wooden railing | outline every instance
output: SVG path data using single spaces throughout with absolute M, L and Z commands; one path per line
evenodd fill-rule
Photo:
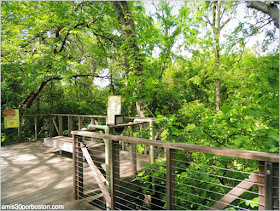
M 225 156 L 240 159 L 257 161 L 258 173 L 251 172 L 250 177 L 239 179 L 220 176 L 210 174 L 211 178 L 217 177 L 220 179 L 233 180 L 233 184 L 235 184 L 227 194 L 222 194 L 220 199 L 206 205 L 198 204 L 209 209 L 222 209 L 230 205 L 235 200 L 239 199 L 246 203 L 248 201 L 239 197 L 243 193 L 251 193 L 248 188 L 257 187 L 258 200 L 257 205 L 259 209 L 267 209 L 265 210 L 279 209 L 279 154 L 241 150 L 222 148 L 195 145 L 189 144 L 165 142 L 153 140 L 123 136 L 110 135 L 84 131 L 80 131 L 85 122 L 93 124 L 98 124 L 98 120 L 105 122 L 106 116 L 96 115 L 55 114 L 36 114 L 32 115 L 24 115 L 23 118 L 34 117 L 34 136 L 36 140 L 40 137 L 45 129 L 48 128 L 48 136 L 62 135 L 64 130 L 68 130 L 67 135 L 70 136 L 74 135 L 74 146 L 73 150 L 79 149 L 81 143 L 82 137 L 90 137 L 93 139 L 105 139 L 110 141 L 110 177 L 106 178 L 110 186 L 110 199 L 109 204 L 112 210 L 121 207 L 120 201 L 125 195 L 131 195 L 128 187 L 132 187 L 141 189 L 143 185 L 131 184 L 125 180 L 124 182 L 120 176 L 120 146 L 119 142 L 126 143 L 130 148 L 131 165 L 136 181 L 140 179 L 136 177 L 139 172 L 137 168 L 137 161 L 139 154 L 136 153 L 136 145 L 145 145 L 164 149 L 164 156 L 162 160 L 166 161 L 164 177 L 165 191 L 166 199 L 164 199 L 166 203 L 156 209 L 175 209 L 178 205 L 176 200 L 183 200 L 176 195 L 181 190 L 177 190 L 179 173 L 176 164 L 186 162 L 175 158 L 179 150 L 186 153 L 193 152 L 204 154 L 211 154 L 217 156 Z M 74 170 L 74 178 L 75 198 L 80 199 L 84 194 L 83 181 L 80 172 Z M 73 153 L 74 164 L 83 170 L 81 163 L 83 160 L 79 155 L 84 156 L 81 148 L 79 152 Z M 156 185 L 153 181 L 159 178 L 151 178 L 151 192 L 156 193 Z M 154 154 L 150 154 L 149 162 L 154 161 Z M 124 117 L 128 120 L 139 119 L 138 117 Z M 210 167 L 229 171 L 227 167 L 223 168 L 217 167 Z M 19 128 L 19 139 L 21 136 L 21 132 L 25 128 Z M 39 123 L 39 117 L 45 120 Z M 193 187 L 191 188 L 204 189 L 200 187 Z M 235 210 L 240 207 L 232 206 Z M 65 124 L 65 117 L 67 117 L 67 123 Z M 192 193 L 186 193 L 190 195 L 196 196 Z M 125 186 L 126 183 L 133 186 Z M 123 194 L 124 189 L 121 186 L 127 189 Z M 132 210 L 136 207 L 128 207 Z M 208 175 L 209 171 L 203 174 Z M 199 181 L 197 178 L 193 181 Z M 220 186 L 226 187 L 224 184 Z M 204 181 L 200 180 L 203 184 Z
M 83 166 L 79 165 L 82 154 L 82 150 L 78 147 L 83 145 L 82 141 L 84 137 L 91 137 L 97 139 L 110 139 L 110 182 L 110 194 L 106 194 L 107 196 L 106 200 L 112 210 L 119 209 L 123 209 L 120 207 L 128 207 L 124 209 L 136 209 L 130 205 L 125 196 L 129 197 L 133 197 L 133 193 L 125 191 L 126 187 L 125 183 L 130 183 L 126 180 L 121 179 L 120 174 L 120 142 L 132 144 L 150 145 L 156 147 L 160 147 L 165 149 L 165 156 L 162 158 L 165 163 L 166 160 L 166 169 L 165 176 L 159 179 L 164 180 L 165 186 L 165 191 L 160 193 L 166 196 L 164 205 L 155 209 L 160 209 L 175 210 L 178 206 L 178 201 L 183 200 L 178 194 L 178 178 L 183 176 L 178 173 L 178 166 L 175 164 L 181 164 L 188 161 L 176 159 L 176 154 L 183 152 L 188 153 L 193 152 L 210 155 L 233 157 L 236 159 L 253 160 L 259 164 L 258 169 L 258 173 L 253 172 L 249 173 L 238 170 L 218 167 L 214 166 L 207 166 L 207 168 L 214 168 L 219 170 L 235 172 L 239 174 L 249 174 L 248 179 L 232 178 L 222 175 L 217 175 L 206 172 L 200 172 L 199 167 L 196 173 L 211 176 L 208 178 L 215 178 L 227 180 L 232 180 L 234 185 L 232 187 L 222 184 L 216 184 L 222 187 L 230 188 L 230 191 L 226 194 L 215 192 L 212 190 L 206 190 L 201 187 L 195 187 L 191 184 L 182 184 L 182 186 L 191 187 L 191 190 L 201 189 L 212 194 L 221 194 L 221 198 L 216 200 L 210 199 L 213 197 L 202 196 L 190 192 L 186 193 L 186 197 L 192 195 L 195 197 L 202 198 L 206 204 L 200 204 L 193 201 L 198 206 L 204 207 L 207 209 L 223 209 L 230 205 L 235 209 L 244 209 L 230 204 L 235 200 L 243 200 L 244 204 L 249 202 L 239 196 L 244 193 L 253 194 L 254 192 L 248 190 L 253 186 L 258 186 L 256 193 L 259 201 L 255 202 L 260 210 L 264 209 L 268 210 L 279 209 L 279 154 L 223 148 L 212 147 L 189 144 L 165 142 L 139 138 L 111 135 L 85 131 L 72 131 L 74 138 L 74 147 L 77 153 L 73 153 L 74 168 L 80 168 L 80 171 L 74 171 L 74 182 L 75 198 L 78 199 L 84 198 L 83 179 L 79 173 L 83 171 Z M 155 186 L 158 186 L 153 181 L 159 177 L 150 178 L 151 187 L 150 191 L 159 192 Z M 188 178 L 193 181 L 201 181 L 200 184 L 209 182 L 204 180 L 199 178 Z M 134 187 L 143 188 L 142 185 L 134 184 Z M 143 205 L 135 205 L 137 202 L 131 202 L 135 207 Z M 138 195 L 144 194 L 140 189 Z M 184 190 L 180 193 L 184 195 Z M 189 171 L 196 172 L 194 170 Z
M 61 136 L 64 130 L 68 130 L 68 136 L 71 137 L 71 131 L 76 130 L 81 130 L 82 128 L 87 126 L 87 124 L 84 124 L 86 118 L 87 119 L 89 120 L 88 123 L 93 124 L 100 124 L 98 120 L 103 120 L 102 123 L 103 125 L 106 121 L 107 116 L 101 115 L 86 115 L 66 114 L 30 114 L 26 115 L 22 115 L 21 119 L 26 117 L 28 118 L 33 117 L 34 119 L 34 134 L 35 140 L 39 140 L 38 139 L 47 126 L 49 126 L 48 137 L 52 137 L 56 134 Z M 18 130 L 19 130 L 18 135 L 18 140 L 22 141 L 21 132 L 25 129 L 20 126 Z M 126 120 L 143 119 L 150 119 L 152 118 L 148 118 L 130 117 L 126 116 L 125 118 Z M 45 119 L 43 125 L 40 125 L 38 119 L 40 117 L 44 117 Z M 66 124 L 63 121 L 63 117 L 67 117 L 67 128 L 65 128 Z M 78 119 L 77 125 L 73 125 L 74 119 L 75 117 L 77 121 Z

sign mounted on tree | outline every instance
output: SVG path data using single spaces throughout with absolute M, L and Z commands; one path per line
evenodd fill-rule
M 3 112 L 4 118 L 4 128 L 18 128 L 19 126 L 19 109 L 6 108 Z
M 111 125 L 115 124 L 115 115 L 120 115 L 121 113 L 121 96 L 109 96 L 108 100 L 107 115 L 107 124 Z

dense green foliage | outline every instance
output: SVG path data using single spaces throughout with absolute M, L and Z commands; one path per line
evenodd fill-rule
M 135 102 L 141 102 L 144 115 L 158 117 L 156 127 L 163 129 L 160 139 L 166 141 L 269 152 L 279 152 L 279 57 L 277 40 L 279 32 L 265 15 L 258 11 L 249 9 L 241 2 L 192 1 L 188 2 L 159 2 L 154 4 L 145 2 L 131 2 L 123 3 L 123 18 L 112 2 L 26 1 L 1 1 L 1 74 L 1 111 L 7 107 L 20 109 L 22 114 L 36 114 L 36 102 L 39 101 L 39 113 L 53 113 L 105 115 L 108 95 L 121 95 L 123 100 L 122 111 L 125 115 L 136 116 Z M 191 170 L 220 174 L 200 166 L 191 164 L 177 167 L 185 170 L 176 170 L 179 191 L 189 192 L 190 187 L 180 186 L 181 183 L 190 183 L 185 176 L 196 178 L 196 174 L 187 172 Z M 150 170 L 138 175 L 143 181 L 151 179 L 147 175 L 153 176 L 161 174 L 165 178 L 165 161 L 160 160 L 149 166 Z M 188 161 L 202 164 L 211 164 L 225 168 L 235 160 L 228 163 L 195 154 L 183 155 L 193 157 Z M 33 137 L 33 119 L 24 118 L 22 122 L 23 129 L 22 134 L 25 139 Z M 2 142 L 13 142 L 17 140 L 17 130 L 4 128 L 2 120 Z M 196 195 L 205 195 L 199 190 L 191 195 L 179 195 L 190 201 L 197 201 Z M 187 209 L 205 209 L 194 204 L 190 206 L 179 200 L 177 203 Z M 214 191 L 226 193 L 223 188 L 209 186 L 209 184 L 193 184 L 207 187 Z M 206 174 L 203 179 L 215 183 L 222 182 Z M 244 166 L 242 170 L 253 172 L 258 169 Z M 253 207 L 248 201 L 238 206 Z M 146 147 L 138 145 L 138 152 L 142 153 Z M 135 133 L 137 137 L 143 133 Z M 165 201 L 164 194 L 160 198 Z M 261 39 L 256 42 L 251 40 Z M 248 199 L 254 200 L 248 195 Z

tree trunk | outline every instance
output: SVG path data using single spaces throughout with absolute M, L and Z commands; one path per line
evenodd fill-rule
M 216 79 L 217 77 L 216 84 L 216 96 L 215 94 L 216 110 L 219 111 L 220 111 L 221 103 L 220 88 L 220 84 L 219 80 L 220 76 L 219 71 L 220 73 L 220 44 L 219 46 L 220 38 L 221 24 L 220 7 L 219 2 L 214 1 L 213 12 L 213 22 L 212 29 L 214 34 L 215 44 L 215 55 Z
M 140 101 L 136 102 L 136 107 L 138 116 L 141 117 L 145 117 L 143 110 L 143 103 L 141 101 L 139 102 Z
M 128 79 L 128 73 L 132 71 L 134 75 L 139 77 L 137 81 L 134 82 L 140 85 L 138 87 L 138 93 L 141 89 L 142 86 L 143 88 L 143 83 L 141 77 L 142 77 L 143 69 L 143 58 L 140 52 L 139 48 L 137 44 L 137 37 L 135 31 L 134 21 L 132 15 L 131 10 L 130 10 L 126 1 L 115 1 L 113 2 L 112 2 L 114 10 L 117 15 L 119 24 L 126 43 L 125 56 L 124 61 L 125 59 L 125 74 L 127 80 Z M 138 99 L 138 102 L 136 102 L 136 107 L 138 115 L 138 116 L 143 117 L 144 115 L 142 103 L 141 99 Z M 128 83 L 126 79 L 126 86 Z
M 270 16 L 274 22 L 274 24 L 278 29 L 279 27 L 279 10 L 276 4 L 275 3 L 271 3 L 269 4 L 259 1 L 246 1 L 247 5 L 247 7 L 252 8 L 253 8 L 266 14 Z
M 219 111 L 220 111 L 221 104 L 220 93 L 220 84 L 217 80 L 216 85 L 216 94 L 215 98 L 216 104 L 216 110 Z
M 114 0 L 113 5 L 114 10 L 118 17 L 119 25 L 120 23 L 121 30 L 125 38 L 126 46 L 127 44 L 126 53 L 128 60 L 129 58 L 128 65 L 130 70 L 134 71 L 134 74 L 138 76 L 142 76 L 143 66 L 143 61 L 139 48 L 137 44 L 137 37 L 135 31 L 134 21 L 130 10 L 126 1 L 115 1 Z

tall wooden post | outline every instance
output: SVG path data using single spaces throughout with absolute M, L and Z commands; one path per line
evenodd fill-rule
M 78 119 L 78 130 L 81 130 L 82 128 L 82 117 L 79 116 Z
M 69 137 L 73 136 L 71 135 L 72 127 L 72 116 L 68 116 L 68 137 Z
M 22 118 L 21 111 L 19 108 L 19 121 L 18 134 L 18 142 L 21 142 L 22 138 L 21 133 L 21 124 Z
M 135 143 L 131 143 L 130 146 L 130 152 L 131 168 L 131 172 L 134 174 L 132 175 L 136 175 L 137 171 L 137 160 L 136 149 L 136 145 Z M 132 132 L 131 130 L 130 137 L 133 137 L 133 133 L 135 132 L 135 126 L 131 126 Z
M 73 176 L 74 194 L 75 200 L 80 199 L 83 197 L 83 154 L 81 148 L 80 143 L 82 143 L 82 137 L 76 135 L 74 136 L 73 147 Z
M 264 175 L 259 177 L 259 181 L 258 194 L 259 194 L 258 199 L 259 206 L 258 207 L 259 210 L 264 210 L 265 208 L 265 196 L 264 198 L 265 190 L 265 162 L 261 161 L 259 161 L 259 175 Z
M 110 183 L 111 201 L 111 210 L 116 210 L 116 203 L 118 199 L 117 197 L 119 186 L 120 171 L 119 156 L 119 145 L 118 141 L 116 141 L 110 140 Z
M 62 116 L 58 116 L 59 126 L 58 135 L 61 136 L 62 136 L 63 129 L 63 125 Z
M 265 165 L 265 210 L 272 210 L 273 208 L 273 172 L 272 163 L 268 162 L 266 162 Z
M 166 171 L 166 202 L 167 206 L 166 209 L 169 210 L 174 210 L 176 209 L 175 204 L 175 149 L 166 148 Z
M 279 210 L 279 163 L 273 163 L 273 209 L 275 210 Z
M 49 118 L 50 120 L 50 135 L 48 136 L 53 137 L 54 135 L 54 128 L 53 117 L 51 114 Z
M 40 112 L 40 101 L 41 100 L 37 99 L 36 104 L 36 116 L 34 117 L 35 129 L 35 139 L 37 142 L 38 138 L 38 116 Z
M 34 117 L 34 125 L 35 129 L 34 127 L 35 133 L 35 139 L 37 142 L 38 138 L 38 117 L 37 113 Z
M 95 123 L 95 118 L 93 117 L 91 117 L 91 122 L 89 123 L 94 125 Z M 92 141 L 96 140 L 92 137 L 91 140 Z
M 150 129 L 150 140 L 153 140 L 155 135 L 154 123 L 151 119 L 149 123 Z M 150 163 L 154 163 L 155 158 L 153 157 L 155 156 L 154 153 L 154 146 L 151 145 L 150 148 Z

